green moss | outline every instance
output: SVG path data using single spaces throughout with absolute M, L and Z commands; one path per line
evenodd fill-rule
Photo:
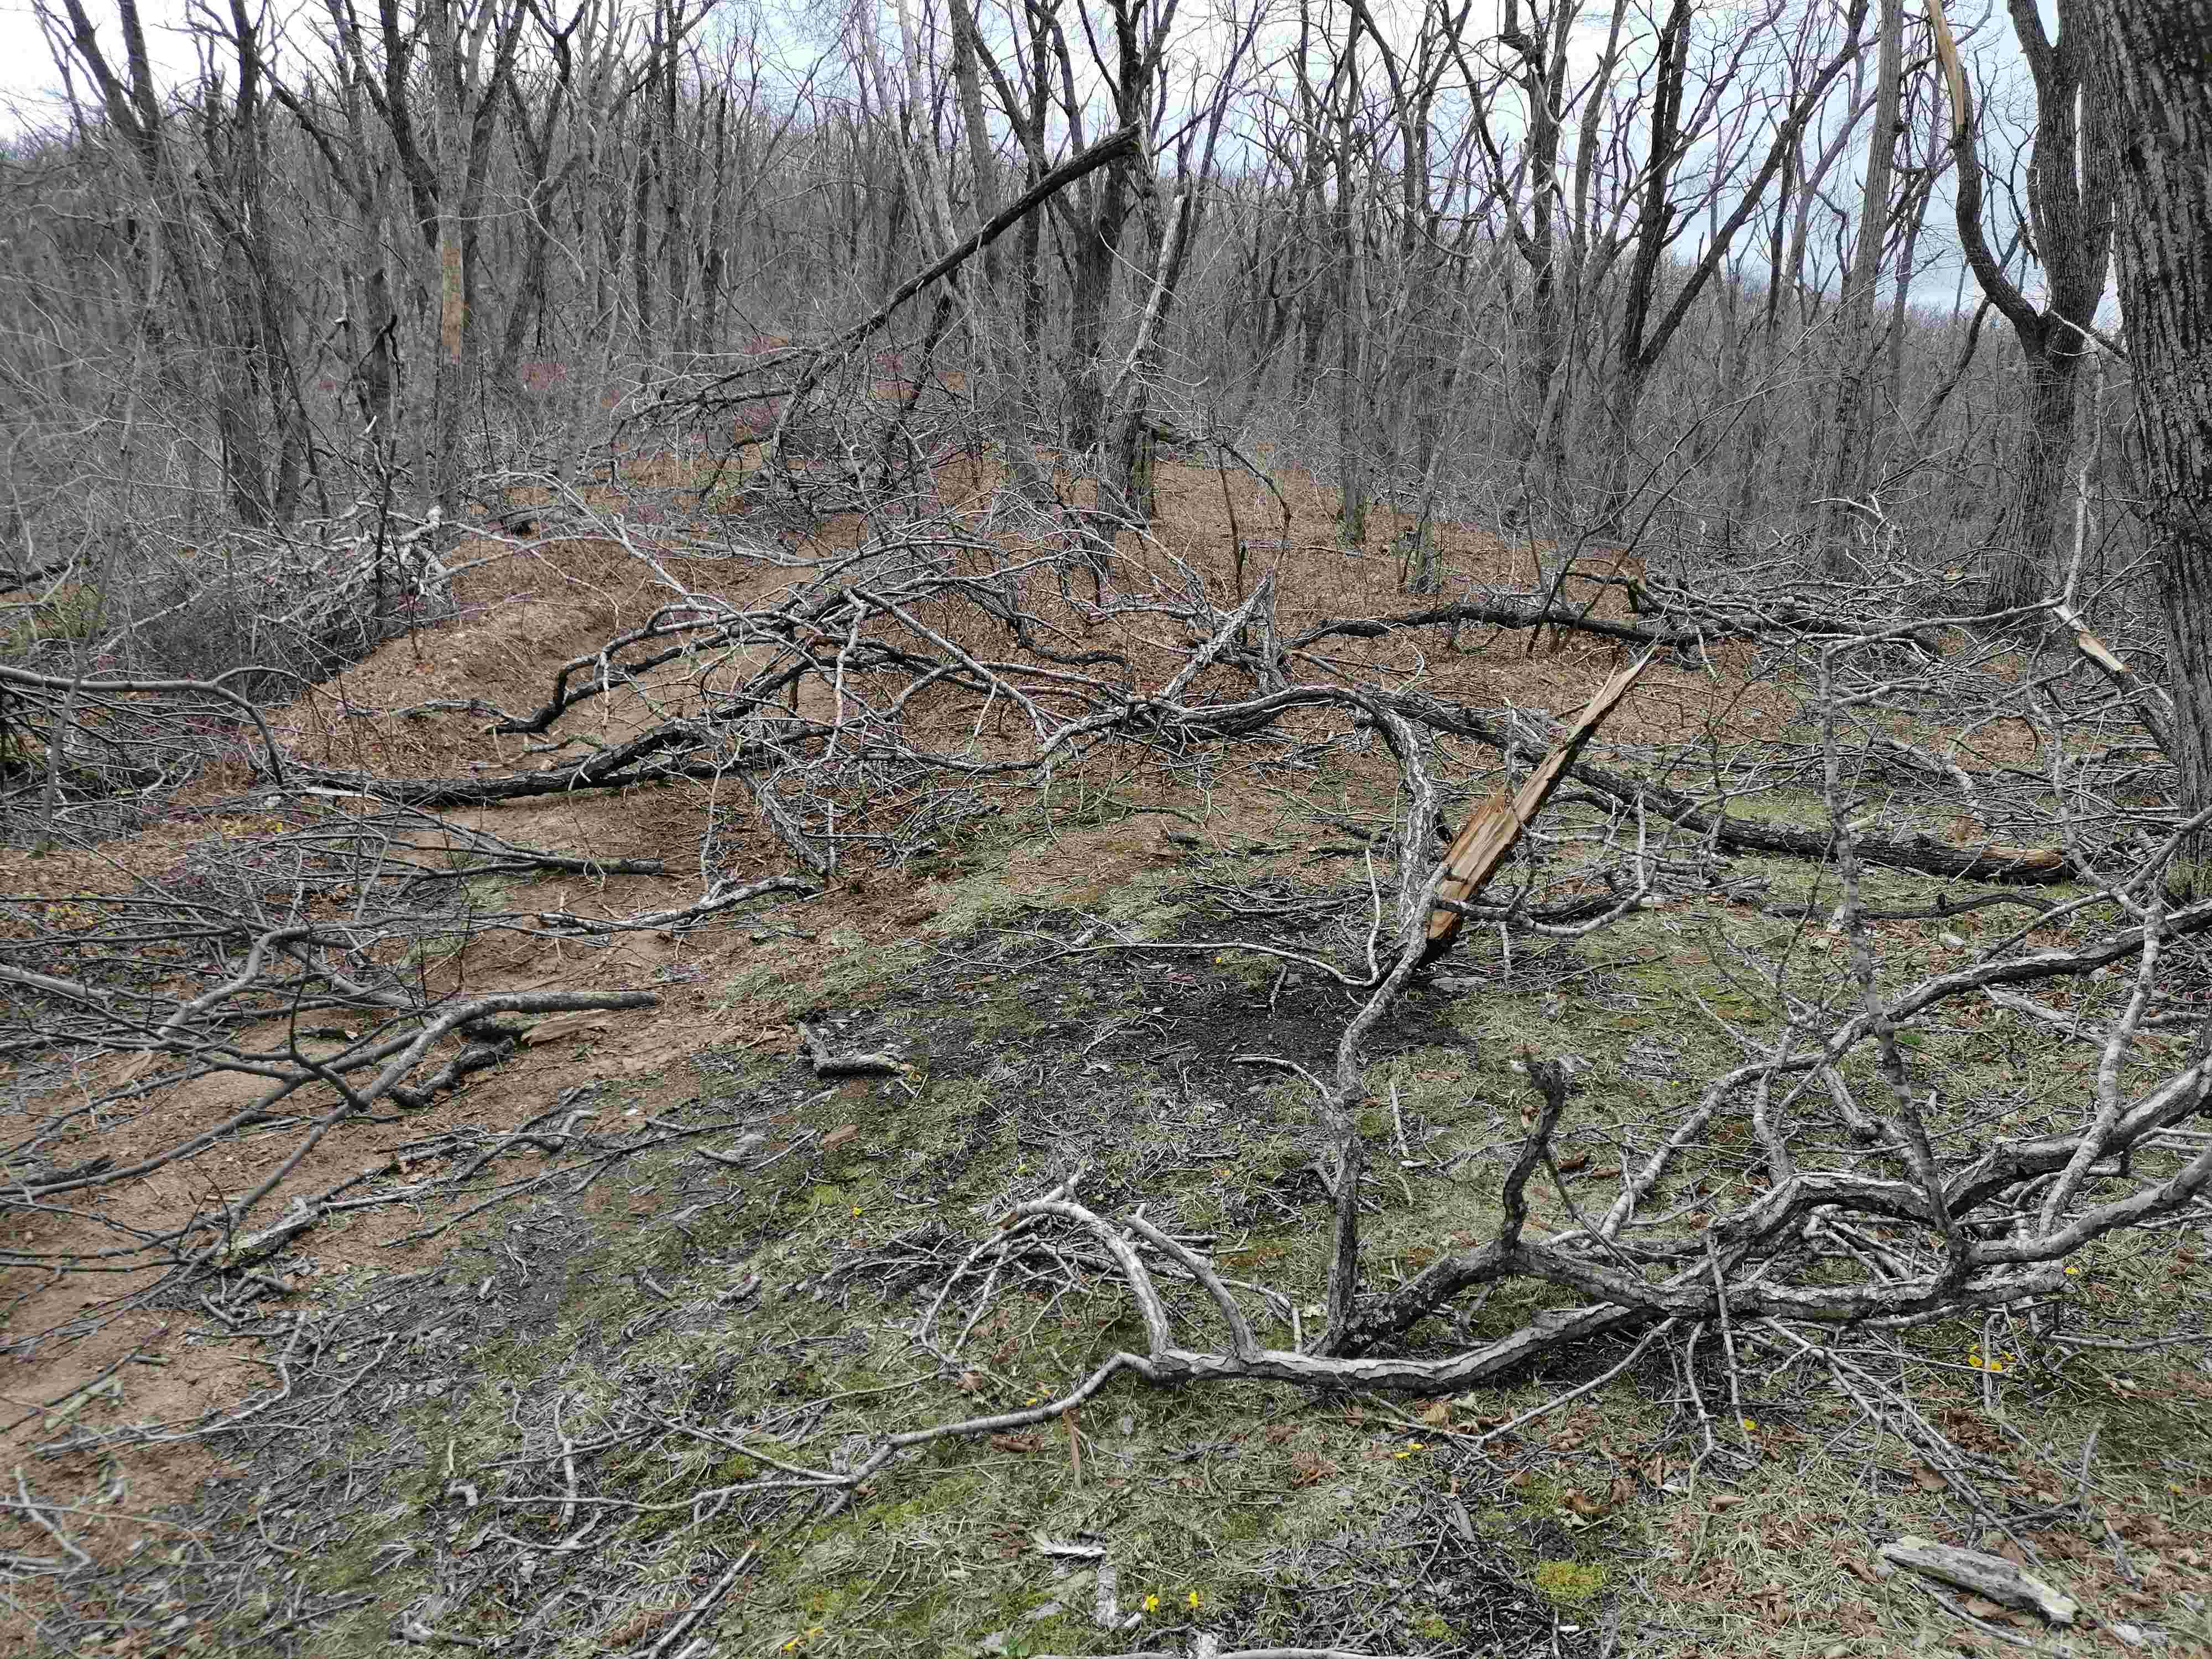
M 1601 1565 L 1571 1560 L 1550 1559 L 1539 1561 L 1533 1578 L 1538 1591 L 1556 1606 L 1565 1609 L 1587 1604 L 1603 1592 L 1609 1581 L 1609 1571 Z
M 1572 1484 L 1539 1475 L 1534 1475 L 1513 1490 L 1517 1502 L 1528 1509 L 1546 1513 L 1559 1508 Z

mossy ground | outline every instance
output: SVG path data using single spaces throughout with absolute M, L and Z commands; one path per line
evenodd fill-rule
M 1319 1300 L 1328 1213 L 1311 1091 L 1245 1054 L 1326 1069 L 1354 999 L 1282 958 L 1207 945 L 1237 937 L 1343 957 L 1368 922 L 1366 878 L 1310 823 L 1285 851 L 1284 825 L 1197 821 L 1194 848 L 1110 805 L 1042 848 L 1017 827 L 941 861 L 905 943 L 799 971 L 769 947 L 725 981 L 732 1008 L 781 1004 L 839 1050 L 894 1054 L 904 1074 L 830 1083 L 766 1045 L 704 1051 L 671 1075 L 602 1084 L 599 1109 L 726 1128 L 499 1212 L 404 1289 L 374 1274 L 329 1288 L 325 1307 L 355 1318 L 365 1369 L 319 1429 L 252 1437 L 254 1502 L 226 1509 L 287 1548 L 280 1578 L 197 1633 L 208 1653 L 301 1639 L 327 1656 L 410 1651 L 409 1628 L 479 1642 L 535 1637 L 564 1656 L 647 1651 L 736 1559 L 750 1566 L 696 1634 L 725 1654 L 1093 1654 L 1185 1650 L 1203 1632 L 1232 1646 L 1331 1645 L 1379 1653 L 1888 1653 L 1921 1641 L 1929 1611 L 1907 1586 L 1856 1576 L 1896 1531 L 1959 1534 L 1963 1512 L 1815 1369 L 1741 1378 L 1742 1421 L 1717 1427 L 1739 1462 L 1706 1464 L 1680 1373 L 1657 1353 L 1517 1434 L 1476 1438 L 1620 1363 L 1622 1345 L 1568 1354 L 1506 1386 L 1438 1401 L 1333 1397 L 1257 1383 L 1156 1391 L 1126 1376 L 1064 1419 L 921 1446 L 844 1501 L 742 1492 L 773 1456 L 817 1468 L 890 1432 L 1048 1401 L 1143 1334 L 1109 1272 L 1079 1251 L 1015 1257 L 993 1285 L 961 1279 L 922 1348 L 915 1321 L 1007 1207 L 1078 1173 L 1085 1203 L 1203 1239 L 1233 1277 L 1273 1290 L 1262 1340 L 1288 1346 L 1285 1310 Z M 1771 911 L 1684 897 L 1583 939 L 1510 939 L 1480 927 L 1395 1007 L 1370 1043 L 1368 1273 L 1378 1288 L 1489 1232 L 1528 1103 L 1522 1054 L 1583 1061 L 1557 1148 L 1564 1184 L 1532 1187 L 1534 1227 L 1565 1227 L 1615 1193 L 1625 1146 L 1680 1118 L 1704 1081 L 1774 1038 L 1778 983 L 1802 1006 L 1844 1006 L 1858 995 L 1849 952 L 1824 927 L 1833 890 L 1791 864 L 1743 860 Z M 2199 1346 L 2035 1348 L 2011 1322 L 1910 1333 L 1921 1405 L 1989 1463 L 2014 1523 L 2072 1569 L 2109 1618 L 2154 1617 L 2185 1648 L 2207 1583 L 2212 1387 Z M 1943 1080 L 1948 1133 L 1996 1115 L 2025 1133 L 2094 1082 L 2095 1048 L 1966 1008 L 1911 1033 L 1911 1064 Z M 2204 1326 L 2203 1239 L 2179 1229 L 2120 1235 L 2085 1255 L 2075 1329 L 2129 1340 Z M 1879 927 L 1881 984 L 1898 985 L 2008 933 L 2006 911 Z M 1723 1115 L 1662 1196 L 1717 1199 L 1758 1176 L 1741 1117 Z M 1514 1283 L 1411 1334 L 1417 1348 L 1508 1332 L 1563 1295 Z M 1705 1405 L 1738 1408 L 1711 1343 L 1693 1363 Z M 292 1591 L 342 1607 L 305 1635 L 280 1629 Z M 1878 873 L 1869 900 L 1908 908 L 1936 884 Z M 1172 1294 L 1186 1335 L 1211 1329 L 1201 1299 Z M 1095 1617 L 1110 1566 L 1117 1627 Z M 1380 807 L 1347 785 L 1336 806 Z M 2083 988 L 2081 1012 L 2122 988 Z

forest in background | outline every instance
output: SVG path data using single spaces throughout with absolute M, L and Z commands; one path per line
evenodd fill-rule
M 2111 201 L 2075 27 L 2022 52 L 1996 12 L 1954 18 L 1973 138 L 1962 149 L 1929 15 L 1883 3 L 1457 7 L 905 4 L 799 23 L 733 7 L 329 3 L 278 15 L 239 3 L 196 16 L 197 76 L 165 74 L 132 5 L 108 16 L 58 0 L 42 12 L 70 114 L 11 139 L 0 162 L 0 372 L 7 459 L 3 540 L 25 573 L 74 561 L 130 573 L 113 595 L 135 621 L 179 602 L 177 555 L 246 530 L 377 514 L 497 508 L 507 476 L 586 466 L 613 430 L 711 458 L 772 427 L 799 350 L 833 338 L 1070 156 L 1127 128 L 1137 141 L 995 243 L 871 343 L 875 393 L 931 398 L 929 440 L 1026 447 L 1104 478 L 1141 514 L 1145 459 L 1159 433 L 1255 447 L 1339 486 L 1353 545 L 1367 504 L 1571 542 L 1649 538 L 1734 552 L 1798 549 L 1837 575 L 1878 570 L 1903 543 L 2000 609 L 2046 596 L 2080 488 L 2095 495 L 2098 574 L 2124 571 L 2141 550 L 2092 337 L 2110 262 Z

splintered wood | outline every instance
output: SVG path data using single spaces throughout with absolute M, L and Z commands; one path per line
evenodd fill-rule
M 1881 1555 L 1885 1561 L 1965 1589 L 2005 1607 L 2038 1613 L 2052 1625 L 2069 1626 L 2075 1622 L 2080 1607 L 2075 1599 L 2010 1560 L 1978 1552 L 1944 1545 L 1909 1534 L 1881 1546 Z
M 1613 676 L 1592 698 L 1568 733 L 1511 797 L 1501 793 L 1488 799 L 1472 813 L 1445 856 L 1446 878 L 1439 889 L 1439 899 L 1472 903 L 1544 806 L 1567 768 L 1638 681 L 1657 653 L 1652 650 Z M 1439 906 L 1432 911 L 1428 925 L 1426 957 L 1432 959 L 1448 949 L 1464 920 L 1462 913 Z

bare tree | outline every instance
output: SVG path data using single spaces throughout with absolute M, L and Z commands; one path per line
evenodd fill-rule
M 63 0 L 74 58 L 94 84 L 107 122 L 137 161 L 143 212 L 154 227 L 164 285 L 173 283 L 180 333 L 204 356 L 223 477 L 232 509 L 248 526 L 267 525 L 290 516 L 307 456 L 305 425 L 286 337 L 287 310 L 265 202 L 264 82 L 258 26 L 240 3 L 228 9 L 230 65 L 210 68 L 198 93 L 199 127 L 209 153 L 194 156 L 155 77 L 136 0 L 117 0 L 124 54 L 122 69 L 112 65 L 82 0 Z M 223 67 L 236 75 L 231 87 L 222 85 Z
M 1983 291 L 2014 328 L 2027 375 L 2026 425 L 2008 499 L 1996 532 L 1996 554 L 1986 587 L 1990 610 L 2018 608 L 2041 597 L 2050 580 L 2052 542 L 2074 446 L 2079 373 L 2107 279 L 2113 206 L 2111 150 L 2103 100 L 2084 97 L 2091 19 L 2101 8 L 2085 0 L 2058 0 L 2057 38 L 2046 30 L 2034 0 L 2008 0 L 2014 30 L 2033 79 L 2036 104 L 2034 150 L 2027 188 L 2028 231 L 2045 275 L 2045 299 L 2030 300 L 1990 246 L 1984 226 L 1985 179 L 1978 154 L 1972 96 L 1941 0 L 1930 0 L 1929 15 L 1952 98 L 1952 146 L 1959 172 L 1954 214 L 1963 251 Z
M 1901 129 L 1904 0 L 1881 0 L 1875 122 L 1869 138 L 1857 233 L 1843 299 L 1838 339 L 1836 418 L 1827 440 L 1832 447 L 1823 488 L 1820 540 L 1825 549 L 1835 536 L 1842 497 L 1858 495 L 1863 485 L 1872 434 L 1873 413 L 1869 395 L 1875 339 L 1873 328 L 1875 291 L 1892 216 L 1891 195 L 1896 149 Z
M 1650 151 L 1638 191 L 1636 227 L 1617 339 L 1617 379 L 1607 402 L 1607 475 L 1602 513 L 1609 527 L 1620 525 L 1642 453 L 1638 428 L 1644 394 L 1659 363 L 1735 244 L 1834 83 L 1858 58 L 1868 0 L 1851 0 L 1840 18 L 1840 35 L 1820 55 L 1816 20 L 1809 12 L 1795 50 L 1771 137 L 1724 214 L 1719 209 L 1718 185 L 1710 185 L 1712 215 L 1699 255 L 1671 282 L 1672 297 L 1662 296 L 1662 261 L 1695 219 L 1696 208 L 1681 196 L 1691 147 L 1703 137 L 1722 90 L 1738 83 L 1743 58 L 1762 31 L 1747 30 L 1721 63 L 1705 69 L 1702 98 L 1691 83 L 1692 42 L 1696 11 L 1688 0 L 1676 0 L 1662 22 L 1653 49 Z M 1724 178 L 1736 169 L 1719 161 L 1711 169 Z

